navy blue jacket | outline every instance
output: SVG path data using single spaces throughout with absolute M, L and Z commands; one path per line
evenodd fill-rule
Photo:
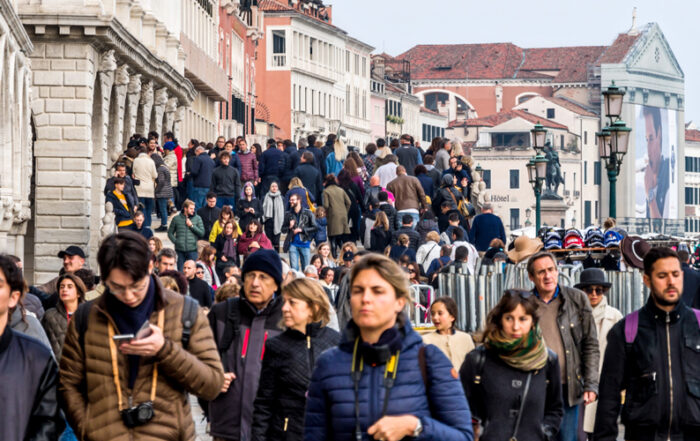
M 262 178 L 270 176 L 274 176 L 281 177 L 283 171 L 286 167 L 287 159 L 287 154 L 275 147 L 268 149 L 262 153 L 259 163 L 259 176 Z
M 429 196 L 432 200 L 434 196 L 435 192 L 435 188 L 434 183 L 432 178 L 426 174 L 421 174 L 416 177 L 420 182 L 426 196 Z
M 295 168 L 298 166 L 299 162 L 300 156 L 298 156 L 298 151 L 297 146 L 293 144 L 285 148 L 284 152 L 286 156 L 286 163 L 285 167 L 283 171 L 282 178 L 286 181 L 290 180 L 293 177 Z
M 476 216 L 474 219 L 469 232 L 469 242 L 473 244 L 478 251 L 485 251 L 487 250 L 492 239 L 497 238 L 501 239 L 506 244 L 506 238 L 503 223 L 499 217 L 491 213 L 483 213 Z
M 418 359 L 419 350 L 423 343 L 421 338 L 408 323 L 402 327 L 403 342 L 399 357 L 397 377 L 391 392 L 386 415 L 401 415 L 410 414 L 420 418 L 424 430 L 417 440 L 452 441 L 473 441 L 470 411 L 460 382 L 457 378 L 447 357 L 434 345 L 426 345 L 425 352 L 428 388 L 427 395 Z M 351 320 L 339 346 L 328 350 L 321 355 L 313 372 L 307 400 L 304 441 L 332 440 L 337 441 L 354 441 L 355 420 L 354 405 L 355 397 L 351 372 L 354 342 L 358 332 L 357 328 Z M 383 380 L 385 365 L 365 365 L 359 385 L 360 426 L 363 432 L 363 440 L 372 440 L 366 433 L 369 427 L 380 419 L 385 395 Z
M 212 181 L 212 175 L 215 167 L 215 163 L 205 152 L 195 157 L 192 162 L 191 173 L 193 180 L 193 187 L 204 187 L 208 189 L 210 188 Z

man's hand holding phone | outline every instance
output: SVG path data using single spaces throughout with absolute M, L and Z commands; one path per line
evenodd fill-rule
M 164 345 L 164 337 L 161 329 L 147 321 L 146 321 L 135 335 L 126 335 L 114 336 L 115 342 L 123 341 L 118 347 L 122 353 L 129 355 L 135 355 L 151 357 L 156 355 Z

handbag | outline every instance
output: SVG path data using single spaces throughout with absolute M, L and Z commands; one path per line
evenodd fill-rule
M 310 211 L 315 214 L 316 210 L 316 208 L 312 201 L 311 202 L 310 196 L 308 190 L 306 190 L 306 198 L 308 206 Z
M 457 208 L 460 213 L 465 219 L 469 217 L 469 212 L 468 205 L 462 196 L 459 201 L 457 201 L 455 196 L 450 188 L 447 188 L 447 189 Z

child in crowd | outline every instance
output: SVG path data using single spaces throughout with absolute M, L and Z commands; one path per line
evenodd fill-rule
M 315 215 L 316 219 L 316 223 L 317 229 L 314 238 L 316 246 L 327 241 L 327 223 L 326 212 L 325 208 L 321 207 L 317 207 Z

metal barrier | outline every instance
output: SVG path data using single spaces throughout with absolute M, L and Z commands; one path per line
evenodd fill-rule
M 410 302 L 411 303 L 406 305 L 406 311 L 405 311 L 414 327 L 417 326 L 423 326 L 431 323 L 430 312 L 430 308 L 435 298 L 435 291 L 433 287 L 429 285 L 415 284 L 409 286 Z M 422 296 L 424 300 L 421 299 Z
M 531 290 L 534 286 L 528 277 L 525 263 L 516 265 L 507 265 L 504 272 L 501 266 L 482 266 L 476 275 L 469 274 L 465 264 L 461 268 L 450 267 L 449 271 L 438 275 L 439 288 L 435 295 L 454 298 L 458 308 L 457 327 L 468 332 L 473 332 L 481 328 L 485 322 L 488 312 L 498 303 L 505 289 L 512 288 Z M 624 316 L 643 306 L 649 294 L 649 290 L 644 286 L 642 273 L 638 270 L 624 272 L 606 271 L 606 280 L 612 284 L 606 296 L 609 305 L 618 309 Z M 583 266 L 579 265 L 559 265 L 559 285 L 564 286 L 573 286 L 578 283 Z

